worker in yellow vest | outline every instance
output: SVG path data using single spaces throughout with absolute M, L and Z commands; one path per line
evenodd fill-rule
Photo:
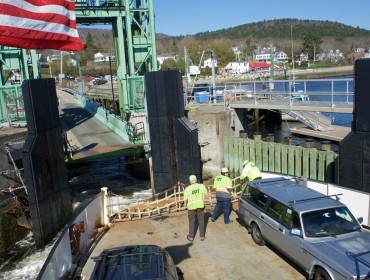
M 184 193 L 184 200 L 187 201 L 188 216 L 189 224 L 189 233 L 186 238 L 190 241 L 194 241 L 195 231 L 195 218 L 197 218 L 200 234 L 200 239 L 202 242 L 205 238 L 205 232 L 204 209 L 205 208 L 204 201 L 204 196 L 208 193 L 206 187 L 202 184 L 197 184 L 197 179 L 195 175 L 192 175 L 189 177 L 190 185 L 185 188 Z
M 254 163 L 247 160 L 246 159 L 243 163 L 243 168 L 242 172 L 240 176 L 240 180 L 242 180 L 247 179 L 249 182 L 257 179 L 261 179 L 262 177 L 262 175 L 259 169 L 255 165 Z
M 217 202 L 211 219 L 214 223 L 220 215 L 223 210 L 224 216 L 224 224 L 228 224 L 233 221 L 229 218 L 230 213 L 231 201 L 231 197 L 235 195 L 232 185 L 232 180 L 228 177 L 229 173 L 228 168 L 224 167 L 221 171 L 221 175 L 217 176 L 214 181 L 214 187 L 216 190 L 216 198 Z

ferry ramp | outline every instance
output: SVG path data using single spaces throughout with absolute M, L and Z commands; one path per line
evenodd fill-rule
M 142 153 L 143 149 L 143 144 L 134 144 L 125 140 L 120 136 L 78 104 L 74 95 L 65 91 L 57 90 L 59 105 L 60 118 L 62 127 L 65 132 L 66 142 L 73 155 L 69 163 L 74 163 L 85 162 L 105 158 L 116 156 L 123 156 Z

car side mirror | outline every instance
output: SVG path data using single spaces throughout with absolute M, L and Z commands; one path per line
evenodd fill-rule
M 360 217 L 356 220 L 361 224 L 363 223 L 363 217 Z
M 292 228 L 290 232 L 292 235 L 303 236 L 301 234 L 301 230 L 298 228 Z

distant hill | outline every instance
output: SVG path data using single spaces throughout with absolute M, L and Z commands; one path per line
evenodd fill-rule
M 357 47 L 361 47 L 367 50 L 370 46 L 370 31 L 357 27 L 353 27 L 336 22 L 312 20 L 291 19 L 286 19 L 266 20 L 258 22 L 241 25 L 235 27 L 209 32 L 201 32 L 193 35 L 179 36 L 171 36 L 164 34 L 156 34 L 157 48 L 158 55 L 183 55 L 184 47 L 191 43 L 195 43 L 201 46 L 207 46 L 210 42 L 217 41 L 225 43 L 230 47 L 237 47 L 242 50 L 249 47 L 266 46 L 272 43 L 278 49 L 290 54 L 291 50 L 291 30 L 292 30 L 294 45 L 294 50 L 298 51 L 301 45 L 302 40 L 306 35 L 311 34 L 319 35 L 322 39 L 321 49 L 326 51 L 339 49 L 343 53 L 347 54 L 353 51 Z M 104 29 L 83 28 L 79 28 L 79 33 L 84 41 L 89 31 L 95 41 L 101 45 L 102 52 L 113 49 L 113 44 L 112 31 Z
M 203 32 L 195 34 L 194 37 L 200 40 L 210 40 L 220 38 L 227 38 L 231 39 L 246 38 L 250 37 L 262 39 L 266 38 L 285 39 L 289 39 L 291 35 L 291 27 L 294 33 L 294 38 L 299 39 L 303 39 L 306 35 L 314 33 L 319 35 L 322 37 L 334 37 L 338 39 L 342 39 L 346 37 L 363 36 L 370 36 L 370 31 L 364 29 L 351 27 L 340 23 L 327 21 L 311 20 L 285 19 L 278 19 L 276 20 L 268 20 L 238 26 L 226 29 L 222 29 L 214 32 Z

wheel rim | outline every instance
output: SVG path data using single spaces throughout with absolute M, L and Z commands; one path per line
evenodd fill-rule
M 258 227 L 259 226 L 254 226 L 254 236 L 255 236 L 257 240 L 261 240 L 261 233 Z

